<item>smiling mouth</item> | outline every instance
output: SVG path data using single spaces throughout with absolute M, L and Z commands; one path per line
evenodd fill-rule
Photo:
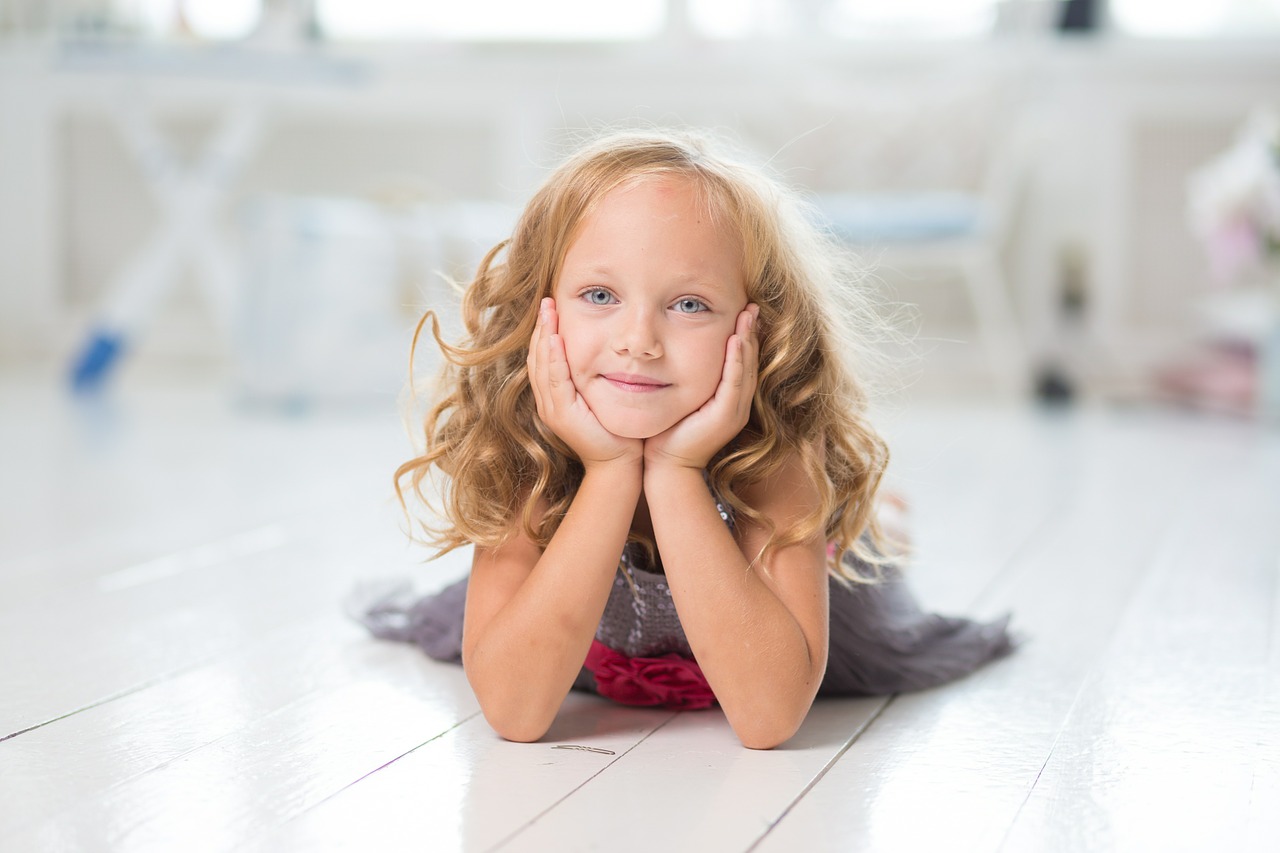
M 669 387 L 670 383 L 665 383 L 649 377 L 639 375 L 616 373 L 612 374 L 603 374 L 602 378 L 614 387 L 624 391 L 633 392 L 653 392 Z

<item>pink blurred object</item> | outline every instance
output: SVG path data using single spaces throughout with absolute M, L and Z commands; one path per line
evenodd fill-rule
M 1280 115 L 1271 110 L 1257 110 L 1248 118 L 1231 147 L 1191 175 L 1188 185 L 1188 212 L 1191 228 L 1205 245 L 1215 282 L 1221 285 L 1239 284 L 1249 273 L 1265 269 L 1269 259 L 1280 263 Z
M 1264 244 L 1255 225 L 1243 219 L 1224 224 L 1206 236 L 1205 242 L 1213 283 L 1219 286 L 1227 286 L 1237 281 L 1250 270 L 1256 268 L 1264 254 Z
M 1254 414 L 1258 383 L 1258 360 L 1255 349 L 1247 344 L 1231 343 L 1210 344 L 1192 355 L 1159 371 L 1155 379 L 1161 396 L 1171 402 L 1197 409 L 1233 415 L 1250 416 Z

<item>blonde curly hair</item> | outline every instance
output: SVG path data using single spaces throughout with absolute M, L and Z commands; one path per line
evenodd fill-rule
M 444 341 L 434 314 L 427 311 L 414 332 L 414 350 L 427 323 L 445 358 L 438 399 L 426 413 L 422 428 L 423 452 L 396 469 L 395 488 L 403 506 L 408 491 L 446 524 L 417 520 L 428 540 L 442 554 L 468 543 L 494 548 L 514 535 L 517 516 L 527 536 L 545 547 L 564 517 L 584 474 L 579 460 L 538 418 L 525 363 L 541 298 L 551 295 L 564 257 L 586 217 L 610 190 L 641 179 L 678 177 L 694 182 L 708 208 L 740 241 L 748 302 L 758 304 L 759 379 L 748 424 L 709 464 L 707 477 L 716 496 L 738 518 L 770 526 L 768 551 L 823 535 L 834 544 L 830 571 L 852 581 L 872 580 L 841 558 L 849 551 L 874 568 L 882 559 L 873 501 L 888 461 L 888 447 L 866 419 L 867 390 L 857 376 L 868 328 L 879 328 L 849 260 L 813 222 L 799 198 L 760 169 L 715 150 L 707 138 L 686 133 L 611 133 L 585 146 L 552 173 L 525 208 L 510 238 L 488 252 L 462 297 L 465 338 L 456 345 Z M 776 474 L 793 455 L 819 488 L 821 507 L 799 523 L 779 531 L 738 496 L 741 488 Z M 547 510 L 539 517 L 534 509 L 544 500 Z

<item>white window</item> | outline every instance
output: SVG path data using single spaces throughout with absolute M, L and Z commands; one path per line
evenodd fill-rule
M 165 37 L 188 35 L 207 40 L 232 40 L 247 37 L 257 28 L 262 16 L 262 0 L 114 0 L 115 18 L 128 29 L 152 36 Z
M 628 0 L 616 3 L 597 0 L 418 0 L 316 0 L 317 25 L 325 37 L 336 41 L 429 39 L 483 41 L 608 41 L 648 39 L 659 35 L 665 23 L 667 0 Z
M 1054 0 L 627 0 L 618 3 L 605 0 L 314 0 L 314 25 L 324 38 L 336 41 L 408 41 L 417 40 L 513 42 L 524 41 L 636 41 L 661 38 L 671 19 L 685 19 L 695 37 L 725 40 L 794 37 L 813 33 L 853 39 L 980 38 L 999 28 L 1053 29 L 1064 5 Z M 1130 36 L 1155 38 L 1280 37 L 1280 0 L 1098 0 L 1104 27 Z M 262 21 L 265 7 L 288 8 L 288 2 L 272 4 L 264 0 L 101 0 L 111 11 L 112 21 L 127 30 L 161 38 L 190 36 L 211 40 L 235 40 L 252 34 Z
M 687 0 L 691 27 L 698 35 L 722 39 L 769 36 L 784 36 L 804 31 L 854 38 L 923 38 L 979 36 L 991 32 L 998 0 Z
M 1109 16 L 1112 28 L 1120 32 L 1141 37 L 1176 38 L 1203 38 L 1243 36 L 1280 36 L 1280 0 L 1177 0 L 1109 0 Z

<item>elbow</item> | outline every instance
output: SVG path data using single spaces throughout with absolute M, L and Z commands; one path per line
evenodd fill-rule
M 550 728 L 549 724 L 541 724 L 536 721 L 500 718 L 486 712 L 485 717 L 491 727 L 504 740 L 521 743 L 532 743 L 541 739 Z
M 502 738 L 509 741 L 528 743 L 541 739 L 549 730 L 563 700 L 563 695 L 557 700 L 537 688 L 537 684 L 524 679 L 512 678 L 509 673 L 487 671 L 474 664 L 475 655 L 467 656 L 464 651 L 464 670 L 486 722 Z
M 783 744 L 795 734 L 799 727 L 799 723 L 789 726 L 754 726 L 742 729 L 735 729 L 735 733 L 744 747 L 755 750 L 770 750 Z
M 539 741 L 549 730 L 559 708 L 534 701 L 526 695 L 505 691 L 502 697 L 477 694 L 483 715 L 492 729 L 505 740 L 524 743 Z
M 784 743 L 796 734 L 804 720 L 808 706 L 804 710 L 767 714 L 748 714 L 738 719 L 730 718 L 729 722 L 734 732 L 744 747 L 755 750 L 770 750 Z
M 733 705 L 722 703 L 728 722 L 741 743 L 747 748 L 757 750 L 767 750 L 775 748 L 789 740 L 798 732 L 809 712 L 816 694 L 816 687 L 814 682 L 804 686 L 792 693 L 782 692 L 771 701 L 761 702 L 756 698 L 747 705 Z
M 549 714 L 539 713 L 535 710 L 519 703 L 497 706 L 493 703 L 482 702 L 481 706 L 484 717 L 492 729 L 505 740 L 524 743 L 532 743 L 542 738 L 548 731 L 554 718 L 554 712 Z

